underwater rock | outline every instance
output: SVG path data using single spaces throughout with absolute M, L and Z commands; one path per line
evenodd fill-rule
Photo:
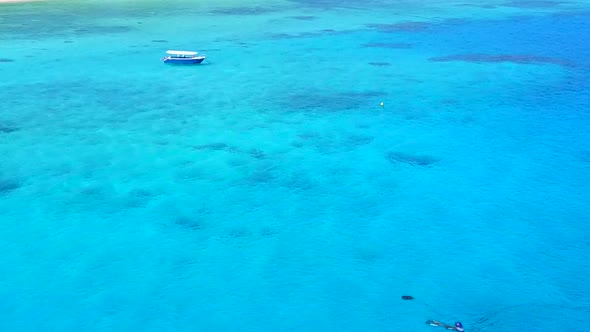
M 266 155 L 262 150 L 258 149 L 252 149 L 248 152 L 250 156 L 256 159 L 262 159 L 266 158 Z
M 290 18 L 298 20 L 309 21 L 314 20 L 317 18 L 314 16 L 291 16 Z
M 196 149 L 202 150 L 203 149 L 212 150 L 216 150 L 216 151 L 220 150 L 224 150 L 229 148 L 229 145 L 225 143 L 209 143 L 211 144 L 198 145 L 193 147 Z
M 0 124 L 0 133 L 11 133 L 15 132 L 19 130 L 19 128 L 11 126 L 4 125 Z
M 0 195 L 8 194 L 9 193 L 21 187 L 20 183 L 16 181 L 8 179 L 4 179 L 0 178 Z
M 568 67 L 573 66 L 573 64 L 563 59 L 549 57 L 530 55 L 520 55 L 500 54 L 496 55 L 475 53 L 473 54 L 462 54 L 428 58 L 429 61 L 440 62 L 446 62 L 457 61 L 477 63 L 495 63 L 508 62 L 518 64 L 551 64 Z
M 379 67 L 387 66 L 391 66 L 391 63 L 387 62 L 370 62 L 367 64 L 374 66 L 381 66 Z
M 184 216 L 180 216 L 180 217 L 175 218 L 174 223 L 179 226 L 187 228 L 193 230 L 200 230 L 202 227 L 201 223 L 197 219 Z
M 411 154 L 400 152 L 391 152 L 386 155 L 386 158 L 393 164 L 403 163 L 408 165 L 417 166 L 428 167 L 435 164 L 440 161 L 433 157 L 426 155 L 419 155 Z

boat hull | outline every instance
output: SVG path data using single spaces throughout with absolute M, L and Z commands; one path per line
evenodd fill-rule
M 163 57 L 163 62 L 169 64 L 199 64 L 203 62 L 205 58 L 205 57 L 182 58 L 165 57 L 164 59 Z

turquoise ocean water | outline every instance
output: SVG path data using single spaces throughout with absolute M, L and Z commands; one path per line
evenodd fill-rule
M 0 331 L 443 331 L 423 323 L 428 319 L 463 322 L 467 331 L 586 331 L 590 312 L 590 2 L 441 0 L 435 1 L 338 0 L 256 1 L 58 1 L 0 5 Z M 203 65 L 186 67 L 163 65 L 160 60 L 167 49 L 196 50 L 208 56 Z M 414 301 L 401 301 L 400 295 L 413 295 Z

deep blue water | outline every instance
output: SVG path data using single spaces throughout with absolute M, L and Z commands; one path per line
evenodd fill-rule
M 464 323 L 467 331 L 583 331 L 590 316 L 590 142 L 590 2 L 517 1 L 482 4 L 397 2 L 302 1 L 269 1 L 247 6 L 184 1 L 87 3 L 61 1 L 0 6 L 0 249 L 0 331 L 255 331 L 443 331 L 424 324 L 427 319 Z M 160 60 L 166 49 L 198 50 L 209 56 L 201 66 L 184 67 L 163 65 Z M 401 295 L 413 295 L 414 301 L 401 301 Z

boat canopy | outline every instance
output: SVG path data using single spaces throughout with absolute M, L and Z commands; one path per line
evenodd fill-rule
M 171 55 L 197 55 L 198 53 L 199 52 L 185 51 L 169 50 L 165 52 Z

